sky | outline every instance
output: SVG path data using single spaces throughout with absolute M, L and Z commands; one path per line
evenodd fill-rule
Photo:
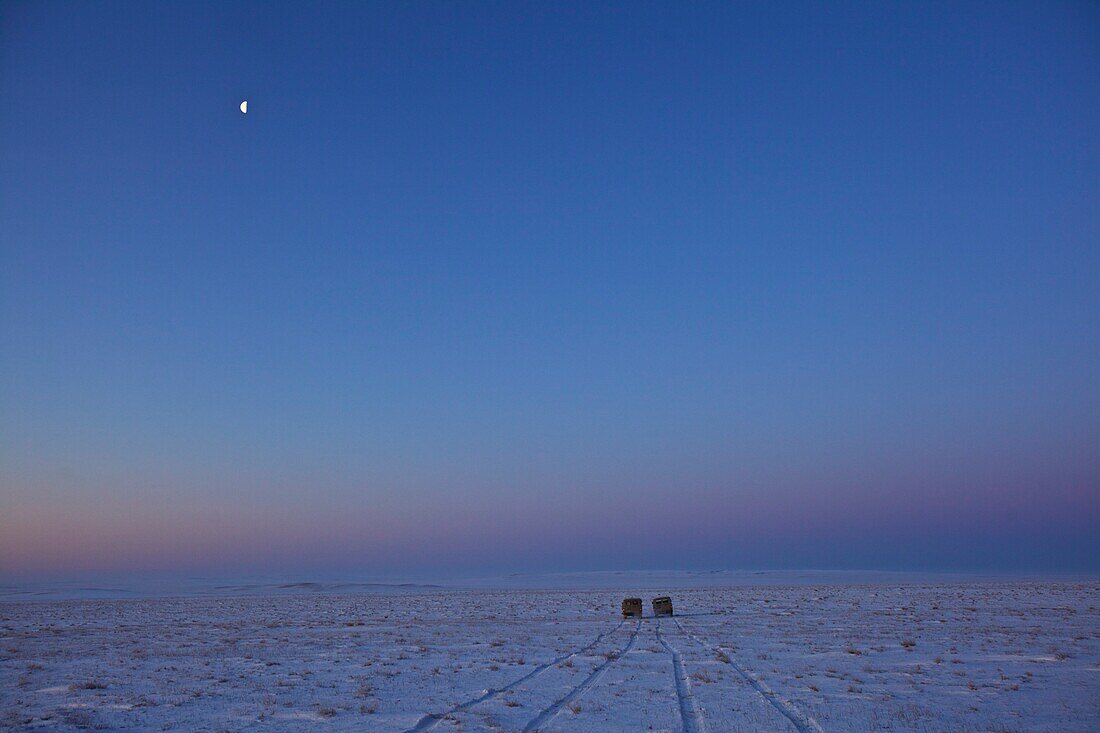
M 1091 3 L 514 3 L 149 3 L 12 1 L 0 8 L 0 572 L 11 574 L 321 571 L 395 575 L 659 568 L 785 568 L 1100 572 L 1100 7 Z

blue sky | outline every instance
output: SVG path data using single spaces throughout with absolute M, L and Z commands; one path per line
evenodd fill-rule
M 10 3 L 0 8 L 0 405 L 0 569 L 14 572 L 309 566 L 387 571 L 641 567 L 816 567 L 1098 569 L 1100 504 L 1100 136 L 1100 12 L 1090 3 L 599 4 L 589 3 Z

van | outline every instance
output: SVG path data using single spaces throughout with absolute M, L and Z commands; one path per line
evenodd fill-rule
M 652 605 L 654 616 L 673 616 L 673 608 L 671 598 L 667 596 L 663 596 L 654 598 L 652 599 Z
M 641 598 L 625 598 L 622 603 L 622 617 L 627 618 L 634 617 L 641 618 L 643 614 L 643 604 Z

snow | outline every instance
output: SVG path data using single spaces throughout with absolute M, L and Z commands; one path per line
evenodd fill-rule
M 1100 731 L 1100 583 L 1086 582 L 781 583 L 695 588 L 687 582 L 631 589 L 632 596 L 672 595 L 677 616 L 623 621 L 617 614 L 624 590 L 377 588 L 353 592 L 208 594 L 181 597 L 0 601 L 0 729 L 292 730 L 419 731 L 720 731 Z

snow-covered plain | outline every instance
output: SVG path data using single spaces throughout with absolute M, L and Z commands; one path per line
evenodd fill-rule
M 1100 731 L 1100 584 L 1093 582 L 927 583 L 923 584 L 855 584 L 681 588 L 672 591 L 676 617 L 624 621 L 616 615 L 624 590 L 419 590 L 112 600 L 99 599 L 1 602 L 0 607 L 0 729 L 89 728 L 162 730 L 549 731 L 1039 731 Z M 668 589 L 638 587 L 631 593 L 647 599 Z

